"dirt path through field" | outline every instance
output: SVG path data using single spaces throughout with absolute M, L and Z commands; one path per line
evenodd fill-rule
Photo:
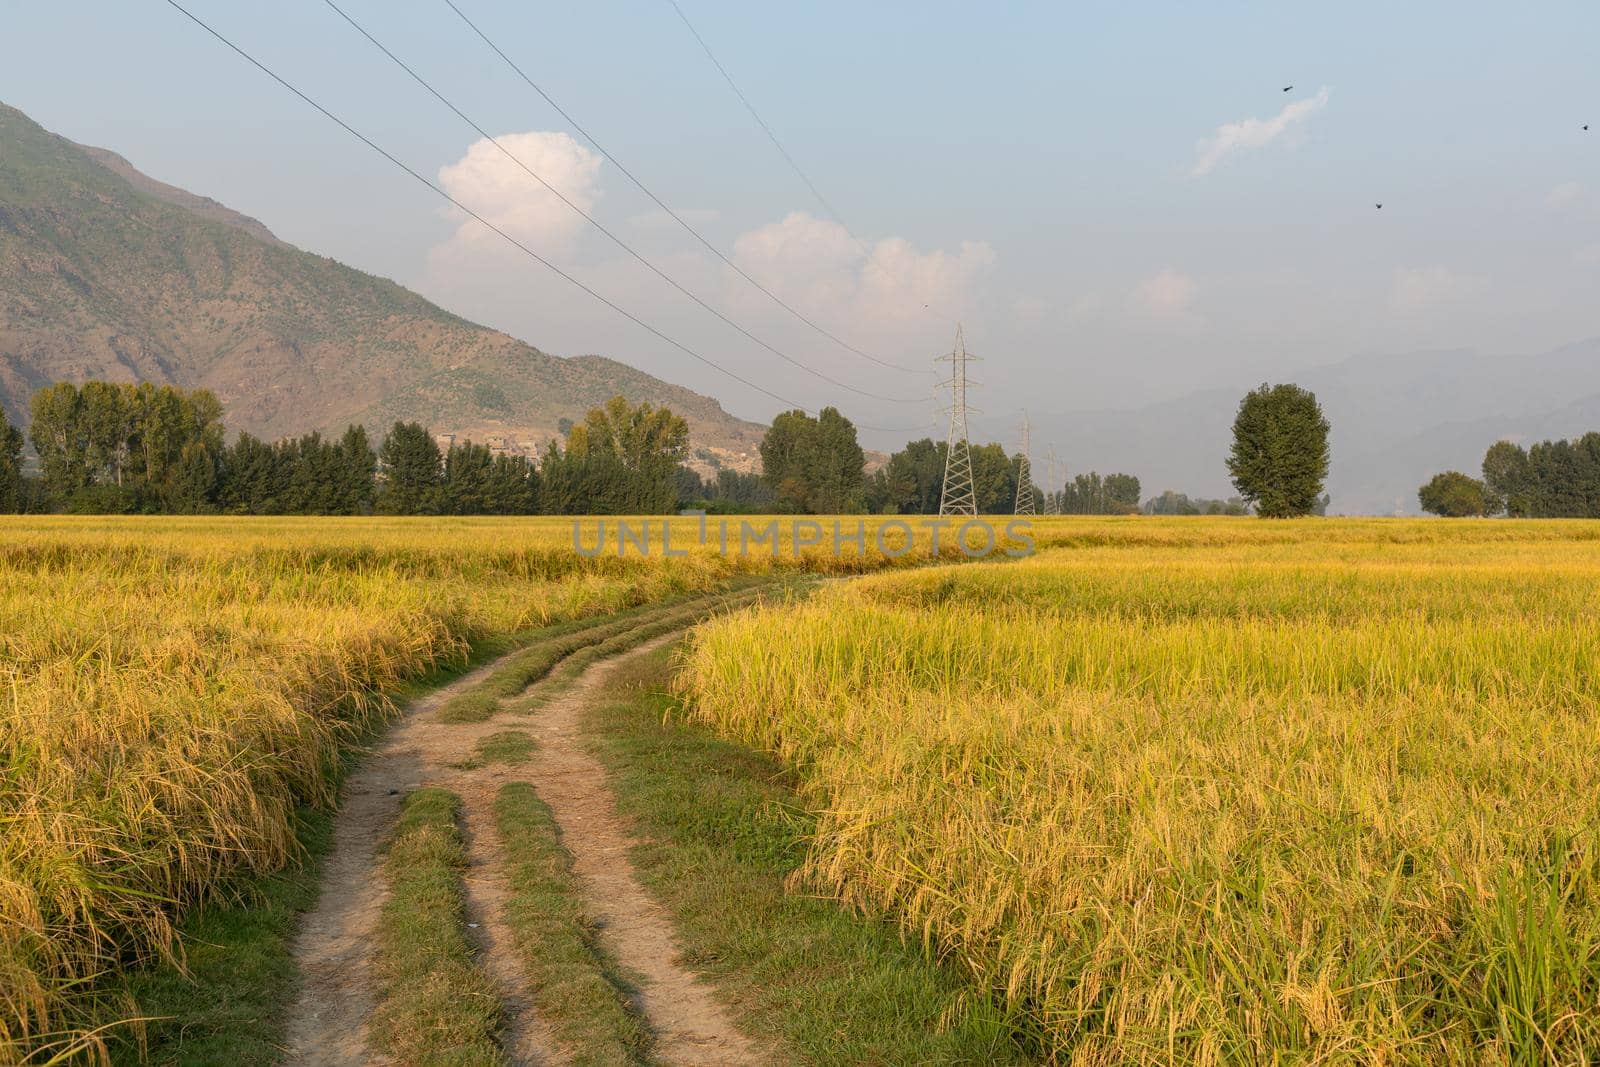
M 556 818 L 586 895 L 589 912 L 600 927 L 602 943 L 621 966 L 637 978 L 643 1012 L 657 1039 L 653 1052 L 660 1063 L 692 1065 L 741 1065 L 766 1063 L 750 1040 L 737 1030 L 707 985 L 681 962 L 675 931 L 665 910 L 650 897 L 638 879 L 627 854 L 635 842 L 619 814 L 602 765 L 588 751 L 582 717 L 613 670 L 626 659 L 653 651 L 679 635 L 655 639 L 626 654 L 590 667 L 563 695 L 536 713 L 531 728 L 539 743 L 528 777 Z
M 583 716 L 617 663 L 656 649 L 679 634 L 669 634 L 591 666 L 530 716 L 502 713 L 482 723 L 441 723 L 436 712 L 448 697 L 475 685 L 494 664 L 476 670 L 414 705 L 348 782 L 317 908 L 307 916 L 294 946 L 305 982 L 288 1030 L 292 1063 L 337 1067 L 388 1062 L 369 1050 L 366 1022 L 375 1004 L 374 938 L 385 895 L 381 853 L 406 794 L 425 785 L 451 790 L 462 800 L 462 828 L 469 859 L 464 884 L 469 936 L 479 950 L 481 966 L 499 988 L 505 1019 L 501 1044 L 514 1064 L 560 1064 L 572 1058 L 538 1020 L 504 916 L 512 890 L 494 815 L 494 799 L 506 782 L 529 782 L 553 812 L 582 890 L 584 910 L 600 925 L 602 946 L 637 982 L 638 1006 L 655 1039 L 653 1058 L 666 1064 L 755 1064 L 768 1062 L 736 1028 L 707 985 L 682 963 L 670 919 L 639 883 L 627 853 L 633 841 L 617 809 L 602 766 L 587 750 Z M 471 766 L 481 740 L 505 730 L 524 730 L 538 740 L 530 763 Z
M 324 864 L 317 906 L 303 918 L 292 948 L 303 980 L 300 995 L 289 1021 L 287 1039 L 292 1062 L 340 1067 L 387 1063 L 367 1050 L 366 1023 L 375 1003 L 371 950 L 384 895 L 380 850 L 395 823 L 403 795 L 422 781 L 423 766 L 415 746 L 404 743 L 407 731 L 456 694 L 477 685 L 494 665 L 489 663 L 412 703 L 381 745 L 347 778 L 334 828 L 333 848 Z

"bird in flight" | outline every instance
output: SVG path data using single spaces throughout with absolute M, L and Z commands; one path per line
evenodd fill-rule
M 1588 131 L 1590 128 L 1589 124 L 1585 124 L 1582 128 L 1584 131 Z
M 1288 92 L 1290 91 L 1295 87 L 1292 85 L 1283 88 L 1281 92 Z
M 1381 210 L 1383 206 L 1384 205 L 1380 202 L 1375 204 L 1376 209 L 1377 209 Z

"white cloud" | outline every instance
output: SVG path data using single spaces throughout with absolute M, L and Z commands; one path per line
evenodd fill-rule
M 1581 183 L 1574 181 L 1568 181 L 1554 187 L 1548 195 L 1547 202 L 1550 207 L 1559 210 L 1578 203 L 1584 198 L 1585 190 Z
M 1185 314 L 1193 304 L 1198 294 L 1198 285 L 1192 277 L 1168 266 L 1152 276 L 1142 280 L 1133 288 L 1132 301 L 1135 307 L 1147 314 L 1159 318 L 1172 318 Z
M 1201 141 L 1197 147 L 1197 158 L 1190 174 L 1197 177 L 1206 174 L 1227 155 L 1238 149 L 1259 148 L 1269 144 L 1296 124 L 1309 118 L 1312 114 L 1326 106 L 1331 91 L 1324 85 L 1314 97 L 1289 103 L 1275 117 L 1265 120 L 1252 117 L 1220 126 L 1212 137 Z
M 734 255 L 742 267 L 769 286 L 811 308 L 822 308 L 879 326 L 926 316 L 925 308 L 946 319 L 958 315 L 971 298 L 973 285 L 995 262 L 995 252 L 986 242 L 964 242 L 955 250 L 920 251 L 902 237 L 880 239 L 864 249 L 840 224 L 794 211 L 783 220 L 742 234 L 734 244 Z
M 1404 310 L 1412 310 L 1462 302 L 1481 291 L 1483 287 L 1480 280 L 1460 274 L 1442 265 L 1431 265 L 1417 268 L 1396 268 L 1391 279 L 1390 300 L 1393 307 Z
M 539 251 L 568 244 L 587 224 L 581 216 L 505 154 L 509 152 L 585 212 L 591 211 L 600 194 L 596 183 L 603 158 L 562 132 L 531 131 L 501 135 L 497 139 L 507 152 L 503 152 L 486 138 L 471 144 L 461 159 L 440 169 L 439 182 L 448 193 L 486 220 Z M 500 238 L 452 207 L 449 215 L 462 223 L 450 243 L 468 247 L 501 242 Z

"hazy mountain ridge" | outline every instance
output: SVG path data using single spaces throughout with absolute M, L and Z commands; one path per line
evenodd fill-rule
M 1464 350 L 1357 356 L 1343 362 L 1271 376 L 1273 381 L 1291 381 L 1315 391 L 1331 424 L 1332 467 L 1328 484 L 1334 512 L 1357 514 L 1417 513 L 1416 488 L 1440 470 L 1457 469 L 1476 475 L 1486 448 L 1501 437 L 1526 442 L 1571 436 L 1600 428 L 1600 337 L 1529 356 L 1495 356 Z M 1140 475 L 1147 497 L 1168 488 L 1213 497 L 1232 494 L 1225 467 L 1234 415 L 1242 395 L 1260 382 L 1243 382 L 1140 408 L 1035 416 L 1043 431 L 1034 441 L 1056 441 L 1064 472 L 1120 470 Z M 1035 447 L 1035 470 L 1043 477 L 1042 448 Z
M 0 404 L 14 421 L 22 418 L 33 390 L 56 379 L 144 380 L 212 389 L 224 403 L 230 428 L 271 438 L 360 422 L 378 430 L 396 419 L 415 419 L 445 432 L 525 450 L 556 436 L 562 419 L 577 420 L 612 394 L 668 406 L 688 420 L 693 447 L 725 465 L 749 470 L 765 427 L 730 416 L 717 401 L 600 356 L 559 358 L 445 311 L 397 284 L 282 243 L 263 224 L 213 201 L 144 176 L 114 152 L 84 148 L 48 132 L 21 113 L 0 103 Z

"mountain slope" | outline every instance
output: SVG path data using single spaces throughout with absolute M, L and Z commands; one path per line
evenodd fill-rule
M 379 430 L 395 419 L 419 419 L 435 429 L 526 451 L 556 435 L 562 419 L 577 420 L 612 394 L 668 406 L 688 419 L 693 446 L 726 465 L 749 469 L 764 428 L 729 415 L 713 400 L 600 356 L 563 359 L 451 314 L 397 284 L 283 244 L 258 222 L 210 200 L 147 178 L 114 153 L 81 147 L 43 129 L 20 112 L 0 104 L 0 404 L 14 421 L 23 415 L 32 391 L 57 379 L 143 380 L 210 389 L 223 401 L 230 427 L 271 438 L 360 421 Z

